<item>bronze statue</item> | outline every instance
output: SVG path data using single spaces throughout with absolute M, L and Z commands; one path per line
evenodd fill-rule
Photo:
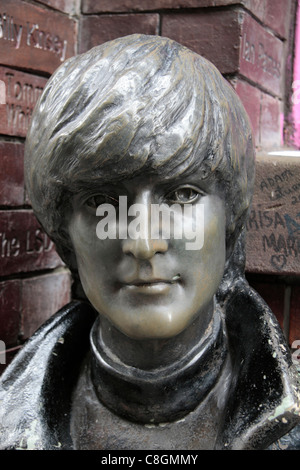
M 25 169 L 28 192 L 36 215 L 83 290 L 82 296 L 61 310 L 35 333 L 2 376 L 0 388 L 1 448 L 68 449 L 263 449 L 273 446 L 297 449 L 300 417 L 298 381 L 287 346 L 275 317 L 256 292 L 251 289 L 244 278 L 244 251 L 245 223 L 252 197 L 254 174 L 254 150 L 248 118 L 235 92 L 211 63 L 175 42 L 158 36 L 132 35 L 109 42 L 68 60 L 51 77 L 35 110 L 26 141 Z M 152 208 L 161 210 L 154 222 Z

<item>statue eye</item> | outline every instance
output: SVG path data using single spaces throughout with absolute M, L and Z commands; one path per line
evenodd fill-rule
M 178 189 L 168 194 L 167 198 L 168 198 L 170 202 L 185 204 L 186 203 L 192 203 L 196 202 L 201 195 L 203 195 L 204 194 L 194 188 L 189 186 L 185 186 L 185 187 L 178 188 Z
M 104 204 L 110 204 L 116 207 L 119 205 L 119 201 L 117 199 L 107 195 L 103 194 L 98 194 L 88 198 L 86 202 L 86 205 L 91 208 L 96 209 L 99 205 Z

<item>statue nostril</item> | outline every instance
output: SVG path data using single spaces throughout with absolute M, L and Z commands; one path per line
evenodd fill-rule
M 128 239 L 123 242 L 123 253 L 129 255 L 133 256 L 138 259 L 148 259 L 152 258 L 156 254 L 163 254 L 167 251 L 168 247 L 168 242 L 165 240 L 161 240 L 143 239 L 141 238 L 136 240 L 132 239 Z

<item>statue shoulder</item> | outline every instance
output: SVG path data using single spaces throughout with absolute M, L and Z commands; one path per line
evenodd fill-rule
M 95 312 L 89 304 L 81 301 L 74 301 L 62 308 L 42 326 L 37 331 L 26 343 L 2 375 L 0 379 L 0 449 L 24 448 L 29 449 L 44 449 L 60 447 L 62 441 L 68 445 L 68 435 L 60 436 L 66 433 L 69 412 L 70 394 L 79 373 L 81 363 L 87 351 L 89 342 L 89 331 L 95 319 Z

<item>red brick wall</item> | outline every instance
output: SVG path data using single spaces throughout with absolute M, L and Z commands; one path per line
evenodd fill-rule
M 24 142 L 32 110 L 44 87 L 48 77 L 64 60 L 77 52 L 77 22 L 70 15 L 75 12 L 74 2 L 60 0 L 37 2 L 29 2 L 18 0 L 0 0 L 0 78 L 2 85 L 0 112 L 0 340 L 4 342 L 8 352 L 0 357 L 0 372 L 10 360 L 18 348 L 36 329 L 41 323 L 70 300 L 70 276 L 56 252 L 53 244 L 43 231 L 33 215 L 24 184 L 23 160 L 24 156 Z
M 249 280 L 275 312 L 291 344 L 296 339 L 300 339 L 299 284 L 300 269 L 299 216 L 300 205 L 299 166 L 296 161 L 268 155 L 270 150 L 278 150 L 289 141 L 290 127 L 287 117 L 290 105 L 296 0 L 41 0 L 37 1 L 21 0 L 0 1 L 0 15 L 7 14 L 0 43 L 0 79 L 6 83 L 6 105 L 0 105 L 0 163 L 1 167 L 0 218 L 0 247 L 1 251 L 0 284 L 2 306 L 0 310 L 0 337 L 11 349 L 21 343 L 42 322 L 69 298 L 70 280 L 51 243 L 36 224 L 24 189 L 22 164 L 24 139 L 32 108 L 48 76 L 67 57 L 114 38 L 134 33 L 161 35 L 172 38 L 203 55 L 215 64 L 236 90 L 242 100 L 251 120 L 258 152 L 256 186 L 247 242 L 247 275 Z M 13 17 L 14 27 L 7 28 L 7 17 Z

